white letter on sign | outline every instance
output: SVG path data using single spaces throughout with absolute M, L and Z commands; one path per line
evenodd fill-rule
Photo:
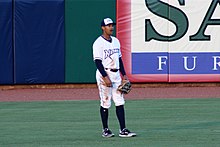
M 168 57 L 166 56 L 158 56 L 159 60 L 159 63 L 157 71 L 158 70 L 164 70 L 162 68 L 162 64 L 166 65 L 166 61 Z M 161 60 L 164 59 L 163 61 Z
M 220 68 L 220 62 L 217 62 L 217 59 L 220 59 L 220 56 L 213 56 L 214 60 L 214 66 L 213 70 L 218 70 L 217 68 L 217 64 Z
M 191 71 L 195 69 L 196 65 L 196 58 L 198 57 L 194 56 L 193 57 L 194 63 L 192 68 L 190 68 L 192 69 L 188 68 L 187 64 L 188 66 L 187 62 L 188 56 L 182 58 L 184 58 L 184 68 L 189 71 Z

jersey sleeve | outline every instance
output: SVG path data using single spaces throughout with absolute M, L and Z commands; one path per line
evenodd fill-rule
M 94 42 L 93 47 L 93 60 L 99 59 L 97 60 L 102 60 L 103 56 L 102 46 L 98 39 Z
M 116 37 L 115 37 L 117 44 L 117 45 L 119 49 L 119 55 L 118 53 L 120 59 L 121 56 L 122 57 L 121 49 L 120 42 Z

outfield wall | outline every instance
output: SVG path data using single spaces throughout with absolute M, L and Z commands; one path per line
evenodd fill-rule
M 64 83 L 65 81 L 64 75 L 65 71 L 64 64 L 65 66 L 65 52 L 64 17 L 65 19 L 64 10 L 64 0 L 36 1 L 38 0 L 0 0 L 0 32 L 1 36 L 0 41 L 0 84 L 23 84 L 46 83 Z
M 116 35 L 121 42 L 123 58 L 127 73 L 132 82 L 220 82 L 220 35 L 220 8 L 217 1 L 207 0 L 197 0 L 191 1 L 179 0 L 168 0 L 164 1 L 156 0 L 63 0 L 0 0 L 0 84 L 22 84 L 69 83 L 95 83 L 95 67 L 92 57 L 92 44 L 97 37 L 101 34 L 100 21 L 105 17 L 110 17 L 117 21 L 116 31 Z
M 11 6 L 12 1 L 9 0 L 4 2 L 0 1 L 0 84 L 13 83 L 13 55 L 12 38 L 12 19 L 13 21 L 12 14 L 12 4 Z
M 65 83 L 95 83 L 95 74 L 96 68 L 93 61 L 92 52 L 92 45 L 94 41 L 101 33 L 100 23 L 103 18 L 107 16 L 115 20 L 116 18 L 116 0 L 65 0 L 66 3 L 65 8 L 65 15 L 66 43 L 65 64 Z
M 121 40 L 123 53 L 125 62 L 125 66 L 131 80 L 135 82 L 220 82 L 220 32 L 220 10 L 219 1 L 215 0 L 195 0 L 191 1 L 179 0 L 168 0 L 164 1 L 156 0 L 117 0 L 117 24 L 118 29 L 117 36 Z

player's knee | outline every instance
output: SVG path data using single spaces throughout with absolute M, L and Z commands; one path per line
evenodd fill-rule
M 120 106 L 125 104 L 125 101 L 123 100 L 121 101 L 117 101 L 115 102 L 115 106 Z
M 111 106 L 111 101 L 101 101 L 101 106 L 104 108 L 109 109 Z
M 112 106 L 110 105 L 102 105 L 101 103 L 101 107 L 106 108 L 104 109 L 108 109 Z

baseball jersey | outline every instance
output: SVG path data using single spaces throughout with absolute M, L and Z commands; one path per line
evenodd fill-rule
M 119 69 L 119 59 L 122 55 L 121 54 L 120 48 L 120 44 L 119 40 L 115 37 L 111 36 L 112 40 L 110 41 L 107 40 L 103 37 L 101 36 L 97 38 L 93 45 L 93 59 L 95 60 L 97 59 L 102 60 L 102 65 L 103 63 L 104 68 L 115 69 Z

